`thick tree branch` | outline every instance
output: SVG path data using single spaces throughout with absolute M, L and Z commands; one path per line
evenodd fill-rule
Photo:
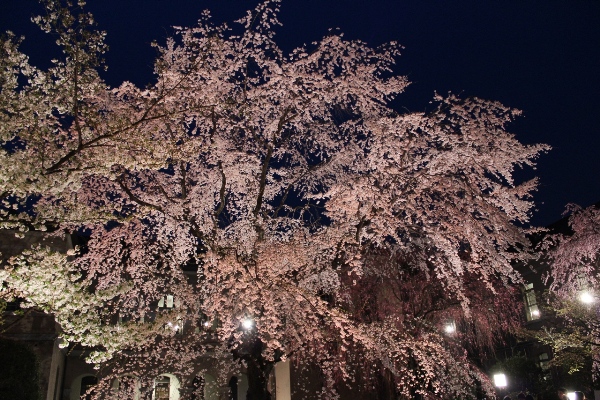
M 117 181 L 122 190 L 129 196 L 130 200 L 131 200 L 139 205 L 153 209 L 160 212 L 164 212 L 162 208 L 153 204 L 147 202 L 134 195 L 133 193 L 126 185 L 123 177 L 120 177 Z
M 218 220 L 220 215 L 225 208 L 225 204 L 226 185 L 227 183 L 226 176 L 223 169 L 221 160 L 220 162 L 219 160 L 218 165 L 221 175 L 221 187 L 219 193 L 219 198 L 220 200 L 219 205 L 215 211 L 214 216 L 215 224 L 218 224 Z

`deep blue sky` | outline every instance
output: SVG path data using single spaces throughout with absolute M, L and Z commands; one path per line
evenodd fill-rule
M 545 142 L 553 146 L 553 150 L 540 159 L 536 174 L 542 182 L 535 198 L 538 208 L 533 223 L 544 225 L 559 219 L 566 203 L 574 202 L 585 206 L 600 201 L 600 39 L 600 0 L 535 1 L 523 0 L 284 0 L 280 17 L 284 25 L 278 29 L 278 40 L 285 51 L 325 35 L 328 28 L 339 28 L 348 38 L 361 39 L 374 46 L 394 39 L 406 47 L 396 69 L 398 73 L 407 75 L 413 83 L 400 98 L 399 104 L 412 111 L 426 110 L 435 89 L 442 94 L 448 91 L 499 101 L 523 111 L 525 116 L 512 125 L 511 129 L 523 143 Z M 111 49 L 106 58 L 109 70 L 104 76 L 112 86 L 126 79 L 143 86 L 152 79 L 152 62 L 156 51 L 149 44 L 154 40 L 161 42 L 172 33 L 172 25 L 187 26 L 194 24 L 203 9 L 210 9 L 216 21 L 233 21 L 258 2 L 248 0 L 88 0 L 88 9 L 94 13 L 100 28 L 108 32 L 107 41 Z M 0 31 L 10 30 L 27 36 L 23 48 L 37 66 L 47 65 L 52 40 L 38 30 L 28 19 L 41 8 L 35 0 L 0 0 Z

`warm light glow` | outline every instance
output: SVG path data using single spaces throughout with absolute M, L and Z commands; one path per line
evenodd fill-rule
M 580 301 L 584 303 L 585 304 L 590 304 L 594 302 L 595 300 L 594 296 L 591 293 L 587 292 L 582 292 L 580 295 Z
M 252 328 L 254 324 L 253 320 L 249 318 L 247 318 L 242 321 L 242 327 L 247 330 L 253 329 Z
M 574 392 L 571 392 L 567 393 L 567 396 L 569 400 L 574 400 L 576 399 L 575 394 Z
M 444 329 L 447 334 L 453 334 L 456 330 L 455 325 L 452 323 L 450 323 L 446 325 Z
M 507 386 L 507 382 L 506 375 L 504 374 L 495 374 L 493 377 L 495 386 L 499 388 L 503 388 Z
M 538 310 L 533 310 L 531 313 L 533 317 L 539 317 L 540 315 L 540 311 Z
M 165 328 L 173 330 L 174 332 L 178 332 L 181 328 L 180 321 L 174 324 L 173 322 L 169 321 L 168 321 Z
M 209 327 L 211 325 L 210 322 L 211 321 L 206 321 L 202 324 L 206 327 Z

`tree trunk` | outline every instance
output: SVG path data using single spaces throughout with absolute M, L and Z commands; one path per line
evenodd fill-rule
M 262 351 L 264 346 L 262 342 L 257 336 L 255 332 L 249 333 L 239 346 L 233 352 L 234 359 L 240 359 L 244 361 L 247 369 L 248 389 L 246 396 L 246 400 L 271 400 L 274 399 L 268 389 L 269 377 L 274 365 L 274 361 L 268 361 L 263 358 Z
M 273 367 L 273 363 L 263 361 L 260 355 L 257 357 L 250 356 L 245 359 L 247 364 L 248 390 L 246 400 L 271 400 L 272 396 L 268 389 L 268 385 L 270 373 Z

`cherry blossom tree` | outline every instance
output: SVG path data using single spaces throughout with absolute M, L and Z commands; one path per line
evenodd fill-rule
M 157 370 L 164 369 L 192 378 L 207 359 L 246 371 L 250 381 L 248 399 L 270 399 L 267 382 L 274 362 L 289 359 L 318 365 L 323 375 L 322 396 L 335 398 L 338 380 L 357 380 L 356 364 L 387 376 L 401 396 L 425 395 L 471 397 L 475 381 L 491 392 L 488 380 L 474 368 L 465 350 L 489 348 L 498 333 L 515 325 L 510 313 L 511 285 L 521 281 L 512 264 L 523 260 L 529 244 L 522 226 L 529 220 L 536 181 L 514 182 L 514 169 L 531 167 L 546 145 L 523 145 L 505 128 L 520 112 L 491 101 L 436 95 L 426 113 L 399 112 L 389 104 L 409 83 L 392 71 L 401 47 L 393 42 L 377 48 L 331 33 L 315 43 L 284 54 L 274 41 L 279 1 L 266 1 L 238 21 L 236 27 L 213 24 L 207 11 L 194 28 L 175 28 L 175 36 L 156 48 L 155 81 L 144 89 L 127 82 L 112 89 L 101 78 L 104 32 L 96 30 L 93 17 L 77 6 L 46 0 L 47 15 L 36 19 L 41 28 L 55 35 L 64 55 L 47 70 L 37 69 L 19 49 L 19 39 L 9 32 L 0 43 L 0 112 L 2 227 L 13 229 L 49 229 L 55 234 L 78 233 L 89 239 L 69 254 L 57 254 L 39 246 L 15 258 L 0 274 L 4 290 L 56 316 L 65 344 L 78 343 L 92 350 L 89 360 L 102 370 L 99 396 L 110 396 L 113 377 L 137 377 L 140 392 L 149 394 Z M 444 333 L 444 322 L 453 321 L 460 334 L 450 336 Z
M 569 232 L 559 232 L 548 236 L 542 244 L 542 249 L 551 261 L 551 268 L 548 276 L 551 290 L 563 296 L 572 295 L 580 296 L 586 290 L 593 298 L 593 292 L 598 286 L 600 277 L 599 272 L 598 261 L 600 246 L 600 209 L 595 206 L 584 208 L 574 205 L 568 205 L 567 210 Z
M 552 346 L 555 356 L 554 363 L 564 368 L 570 373 L 584 371 L 584 375 L 593 376 L 597 381 L 600 362 L 598 347 L 600 343 L 600 322 L 597 302 L 600 272 L 598 260 L 600 253 L 600 210 L 596 205 L 584 208 L 572 204 L 567 207 L 566 216 L 568 227 L 548 234 L 540 244 L 545 263 L 549 266 L 547 277 L 550 291 L 548 303 L 556 318 L 554 326 L 546 329 L 538 336 L 542 342 Z M 591 364 L 593 368 L 593 374 L 586 373 Z
M 377 269 L 366 271 L 356 284 L 347 279 L 342 281 L 349 287 L 343 292 L 350 296 L 346 306 L 360 322 L 372 323 L 388 319 L 392 315 L 397 318 L 395 324 L 402 327 L 403 332 L 413 343 L 409 347 L 410 357 L 417 360 L 417 364 L 427 365 L 430 359 L 435 363 L 429 367 L 434 371 L 428 376 L 417 368 L 402 373 L 404 380 L 418 382 L 419 389 L 427 388 L 422 391 L 415 389 L 411 391 L 409 398 L 416 398 L 427 392 L 434 393 L 433 387 L 444 387 L 439 393 L 452 393 L 452 386 L 462 385 L 472 389 L 479 384 L 484 386 L 485 391 L 491 391 L 491 384 L 479 369 L 482 361 L 490 358 L 497 346 L 504 343 L 498 333 L 516 333 L 521 323 L 521 292 L 515 287 L 507 287 L 499 281 L 490 282 L 491 290 L 480 280 L 465 275 L 463 290 L 472 303 L 467 314 L 456 296 L 448 295 L 442 281 L 429 279 L 425 271 L 413 268 L 411 260 L 399 258 L 404 256 L 400 254 L 389 257 L 378 252 L 376 256 L 371 254 L 367 263 L 377 265 Z M 384 371 L 368 370 L 367 376 L 383 376 Z M 393 396 L 385 397 L 380 394 L 379 398 L 396 398 Z M 443 381 L 438 380 L 442 375 L 446 377 Z M 413 386 L 405 383 L 407 387 Z

